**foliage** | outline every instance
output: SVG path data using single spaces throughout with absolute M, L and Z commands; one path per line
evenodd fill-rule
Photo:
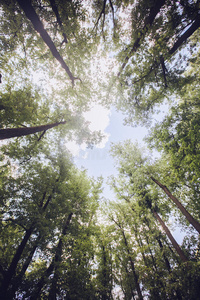
M 1 58 L 0 67 L 0 130 L 38 127 L 49 124 L 63 124 L 52 129 L 6 140 L 0 147 L 0 293 L 2 299 L 136 299 L 198 299 L 200 279 L 199 258 L 199 237 L 192 227 L 191 216 L 198 225 L 200 219 L 199 188 L 199 160 L 199 64 L 199 1 L 168 1 L 96 0 L 91 1 L 67 0 L 5 0 L 0 3 L 1 22 L 0 51 Z M 113 105 L 125 114 L 125 122 L 131 125 L 142 124 L 149 125 L 156 111 L 166 100 L 169 108 L 163 120 L 155 124 L 146 140 L 150 148 L 161 152 L 160 159 L 152 159 L 154 155 L 130 140 L 112 145 L 111 153 L 116 162 L 118 175 L 109 177 L 108 182 L 115 194 L 114 201 L 102 199 L 102 178 L 89 178 L 86 171 L 78 170 L 66 148 L 66 141 L 72 140 L 79 144 L 84 143 L 91 147 L 102 139 L 101 132 L 92 132 L 82 114 L 94 104 L 101 103 L 107 107 Z M 186 234 L 180 247 L 170 231 L 178 225 Z M 186 220 L 185 207 L 190 216 Z

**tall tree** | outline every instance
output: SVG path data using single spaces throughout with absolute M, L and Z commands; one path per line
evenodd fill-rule
M 134 125 L 139 123 L 148 124 L 151 119 L 153 113 L 159 104 L 163 103 L 164 99 L 169 98 L 173 91 L 179 89 L 184 83 L 190 80 L 190 76 L 186 77 L 181 76 L 191 55 L 190 49 L 195 47 L 189 38 L 197 31 L 200 25 L 199 10 L 199 1 L 192 3 L 189 1 L 174 1 L 172 2 L 155 0 L 150 2 L 142 1 L 133 4 L 132 1 L 127 2 L 127 7 L 122 14 L 121 19 L 125 16 L 123 21 L 127 23 L 128 30 L 123 34 L 121 34 L 121 46 L 118 40 L 117 59 L 119 63 L 119 73 L 114 72 L 109 91 L 115 93 L 115 103 L 118 109 L 126 113 L 125 118 L 126 122 Z M 113 82 L 118 82 L 118 89 L 116 94 L 113 86 Z M 182 51 L 182 49 L 188 49 L 186 56 Z M 120 5 L 116 2 L 116 6 Z M 179 50 L 179 55 L 176 54 Z
M 66 64 L 62 57 L 57 50 L 51 38 L 45 29 L 43 25 L 35 11 L 30 1 L 18 0 L 17 1 L 29 20 L 31 21 L 33 25 L 35 30 L 40 34 L 44 42 L 46 43 L 54 57 L 59 61 L 62 67 L 67 73 L 74 86 L 74 80 L 77 79 L 72 74 L 69 68 Z

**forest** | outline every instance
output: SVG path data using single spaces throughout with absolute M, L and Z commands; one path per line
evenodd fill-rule
M 160 300 L 200 300 L 200 107 L 200 0 L 0 0 L 0 204 L 0 299 L 5 300 L 20 299 L 33 300 L 65 300 L 118 300 Z M 89 176 L 86 170 L 78 168 L 71 153 L 66 146 L 66 141 L 72 141 L 80 145 L 84 143 L 91 150 L 104 138 L 100 131 L 92 131 L 84 115 L 93 103 L 122 112 L 124 117 L 124 126 L 147 126 L 149 134 L 145 137 L 144 146 L 130 139 L 111 144 L 110 155 L 115 162 L 116 172 L 107 178 Z M 107 184 L 113 190 L 114 198 L 110 199 L 103 194 L 103 184 Z M 173 233 L 177 227 L 183 237 L 181 244 Z M 156 119 L 162 106 L 166 114 L 160 119 Z

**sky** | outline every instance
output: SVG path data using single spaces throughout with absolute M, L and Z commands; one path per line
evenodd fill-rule
M 92 149 L 87 149 L 85 145 L 81 147 L 77 145 L 72 142 L 66 144 L 67 147 L 73 155 L 75 164 L 80 168 L 87 169 L 87 174 L 91 177 L 97 178 L 97 177 L 101 176 L 104 178 L 104 182 L 103 187 L 104 187 L 103 194 L 104 197 L 109 199 L 114 197 L 114 195 L 106 183 L 108 176 L 116 174 L 117 169 L 114 166 L 114 161 L 109 152 L 111 144 L 124 141 L 127 139 L 131 139 L 133 142 L 137 141 L 142 144 L 142 140 L 148 132 L 147 128 L 141 127 L 136 128 L 129 126 L 124 126 L 123 123 L 124 116 L 121 112 L 117 112 L 114 108 L 110 109 L 107 109 L 99 105 L 95 105 L 90 112 L 85 113 L 85 118 L 90 122 L 90 130 L 100 130 L 104 133 L 105 137 L 100 144 L 96 146 Z
M 90 122 L 90 126 L 89 126 L 92 131 L 96 131 L 100 130 L 105 136 L 101 143 L 97 145 L 92 149 L 87 149 L 86 143 L 80 146 L 73 142 L 67 142 L 66 146 L 73 156 L 75 164 L 80 168 L 87 169 L 89 177 L 94 177 L 96 178 L 100 176 L 104 177 L 104 183 L 106 182 L 106 178 L 111 175 L 116 174 L 117 170 L 114 165 L 114 160 L 109 153 L 110 149 L 112 143 L 116 143 L 126 141 L 124 140 L 130 139 L 133 143 L 138 142 L 140 146 L 145 146 L 144 137 L 148 135 L 148 128 L 140 126 L 134 127 L 126 125 L 123 125 L 125 116 L 114 108 L 108 109 L 100 105 L 96 105 L 94 104 L 91 110 L 83 114 L 86 120 Z M 156 117 L 157 121 L 161 120 L 167 111 L 167 106 L 163 105 L 160 110 L 162 111 Z M 104 197 L 109 197 L 108 189 L 105 183 L 104 186 L 105 190 L 104 193 Z M 155 157 L 159 154 L 154 153 Z
M 107 182 L 109 176 L 117 174 L 117 170 L 115 167 L 114 160 L 109 153 L 110 147 L 112 143 L 122 142 L 128 139 L 132 139 L 132 143 L 137 141 L 140 145 L 145 145 L 144 138 L 148 133 L 148 128 L 140 126 L 134 127 L 128 126 L 123 125 L 124 116 L 121 112 L 117 112 L 115 108 L 107 109 L 99 105 L 94 105 L 92 109 L 89 112 L 85 113 L 85 117 L 90 123 L 90 130 L 100 130 L 104 133 L 105 137 L 99 145 L 97 145 L 92 149 L 87 149 L 86 145 L 80 146 L 72 142 L 65 143 L 68 149 L 72 154 L 74 158 L 74 162 L 78 168 L 87 169 L 87 174 L 91 177 L 97 178 L 101 176 L 104 178 L 103 189 L 103 197 L 110 200 L 114 200 L 115 195 L 108 185 Z M 175 238 L 179 244 L 181 244 L 184 236 L 184 234 L 178 227 L 176 228 L 169 226 L 174 229 L 172 231 Z M 161 119 L 166 112 L 168 108 L 164 106 L 162 111 L 157 117 L 158 120 Z M 173 223 L 173 220 L 170 221 Z

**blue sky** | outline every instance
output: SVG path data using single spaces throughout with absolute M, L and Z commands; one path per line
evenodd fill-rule
M 86 119 L 91 122 L 91 130 L 101 130 L 105 134 L 105 138 L 100 145 L 98 145 L 92 149 L 87 149 L 85 145 L 79 146 L 72 143 L 67 145 L 71 151 L 74 156 L 74 161 L 78 168 L 87 169 L 87 174 L 92 177 L 96 178 L 100 176 L 104 177 L 103 192 L 103 197 L 104 197 L 110 200 L 113 200 L 115 196 L 113 192 L 106 183 L 109 176 L 117 174 L 117 171 L 115 167 L 113 158 L 109 154 L 111 143 L 115 143 L 125 141 L 126 139 L 130 139 L 134 142 L 138 141 L 140 145 L 144 144 L 143 138 L 148 134 L 148 129 L 144 127 L 138 126 L 137 127 L 125 126 L 123 125 L 123 121 L 124 117 L 122 113 L 116 111 L 113 107 L 111 110 L 101 107 L 97 105 L 90 112 L 85 115 Z M 180 228 L 176 228 L 176 230 L 173 230 L 173 234 L 177 241 L 177 242 L 181 243 L 184 235 L 184 233 L 180 231 Z M 161 119 L 166 112 L 166 107 L 164 107 L 164 111 L 156 119 Z
M 92 149 L 87 149 L 85 145 L 84 145 L 78 149 L 78 146 L 72 144 L 68 146 L 74 156 L 74 162 L 79 168 L 83 168 L 88 170 L 87 172 L 89 176 L 92 176 L 96 178 L 100 176 L 104 177 L 104 191 L 103 196 L 109 199 L 115 196 L 110 190 L 106 183 L 108 176 L 116 174 L 116 169 L 114 165 L 114 161 L 109 153 L 111 143 L 121 142 L 127 139 L 131 139 L 133 142 L 137 141 L 141 144 L 143 138 L 149 131 L 143 127 L 139 127 L 123 126 L 123 119 L 124 117 L 122 113 L 118 112 L 113 108 L 110 110 L 97 106 L 96 110 L 86 116 L 91 123 L 91 128 L 94 130 L 101 130 L 105 134 L 105 138 L 99 146 L 98 145 Z

